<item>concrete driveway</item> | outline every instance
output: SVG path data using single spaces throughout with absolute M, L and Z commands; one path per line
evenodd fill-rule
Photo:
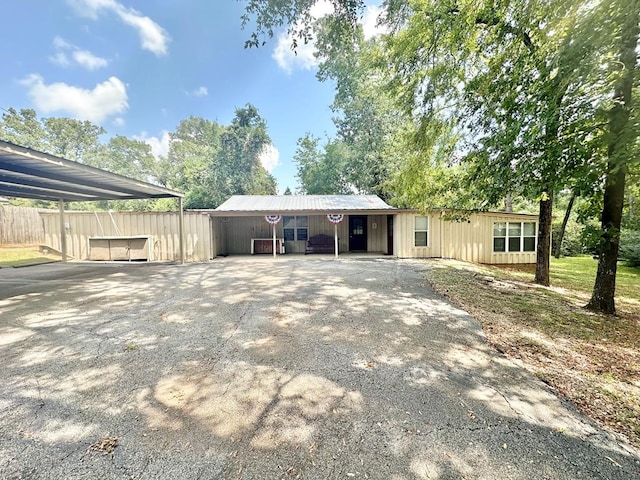
M 167 265 L 52 265 L 0 271 L 0 478 L 51 479 L 101 478 L 108 479 L 322 479 L 353 478 L 386 479 L 640 479 L 640 455 L 598 428 L 551 392 L 542 382 L 488 348 L 478 322 L 434 293 L 425 283 L 422 272 L 430 263 L 393 260 L 285 256 L 218 259 L 209 264 Z

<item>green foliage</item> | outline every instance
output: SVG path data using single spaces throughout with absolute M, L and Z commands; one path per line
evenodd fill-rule
M 321 148 L 319 138 L 307 134 L 296 142 L 298 146 L 293 160 L 297 163 L 297 176 L 300 186 L 299 193 L 319 195 L 326 194 L 350 194 L 352 190 L 345 176 L 346 167 L 350 158 L 350 151 L 344 143 L 337 141 L 329 142 Z
M 562 242 L 560 254 L 566 257 L 575 256 L 586 252 L 588 250 L 584 248 L 582 234 L 584 226 L 571 219 L 567 224 Z M 560 219 L 553 222 L 552 239 L 552 251 L 555 251 L 559 237 L 562 220 Z
M 640 267 L 640 230 L 634 230 L 624 229 L 621 231 L 620 244 L 620 257 L 628 266 L 635 267 Z
M 171 133 L 171 142 L 168 156 L 161 161 L 163 165 L 161 179 L 163 184 L 187 193 L 184 202 L 186 208 L 214 208 L 222 203 L 230 196 L 236 194 L 276 194 L 276 181 L 260 164 L 260 157 L 270 142 L 266 127 L 266 123 L 254 106 L 248 105 L 236 110 L 236 115 L 229 126 L 223 126 L 215 122 L 197 117 L 191 117 L 181 122 L 175 132 Z
M 185 193 L 185 208 L 214 208 L 233 194 L 276 194 L 276 180 L 261 165 L 260 158 L 270 141 L 264 121 L 255 107 L 248 105 L 237 110 L 231 125 L 225 126 L 202 118 L 192 117 L 182 121 L 171 135 L 170 151 L 165 158 L 155 159 L 149 145 L 142 141 L 116 135 L 103 144 L 100 137 L 106 133 L 103 128 L 89 122 L 65 118 L 38 118 L 35 111 L 9 109 L 0 119 L 0 139 L 63 157 L 109 171 L 148 182 L 163 185 Z M 104 201 L 94 202 L 71 202 L 70 208 L 81 210 L 108 209 L 124 211 L 168 211 L 177 209 L 177 202 L 173 199 Z M 18 200 L 19 204 L 51 208 L 58 208 L 49 202 Z

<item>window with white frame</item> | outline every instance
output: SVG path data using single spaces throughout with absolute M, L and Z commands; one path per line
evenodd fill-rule
M 296 240 L 306 241 L 308 237 L 308 216 L 284 216 L 283 223 L 283 236 L 285 241 L 298 241 Z
M 428 246 L 428 225 L 429 227 L 428 217 L 422 216 L 416 216 L 414 226 L 414 246 L 419 247 L 421 246 L 424 247 Z
M 536 250 L 536 222 L 494 222 L 493 227 L 493 252 L 532 252 Z

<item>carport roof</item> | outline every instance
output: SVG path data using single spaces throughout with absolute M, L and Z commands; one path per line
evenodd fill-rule
M 299 196 L 287 195 L 274 196 L 264 195 L 237 195 L 232 197 L 210 213 L 216 216 L 229 216 L 275 214 L 297 213 L 302 214 L 325 213 L 362 213 L 366 214 L 381 213 L 389 213 L 396 210 L 375 195 L 303 195 Z
M 183 197 L 182 193 L 78 163 L 56 156 L 48 154 L 0 140 L 0 196 L 6 196 L 44 200 L 85 201 L 154 198 Z

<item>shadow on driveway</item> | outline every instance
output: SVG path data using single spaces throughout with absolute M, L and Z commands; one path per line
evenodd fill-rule
M 428 288 L 421 273 L 430 263 L 386 259 L 230 258 L 206 264 L 168 265 L 58 264 L 0 272 L 0 383 L 0 478 L 195 478 L 254 479 L 291 478 L 322 479 L 344 478 L 399 479 L 465 478 L 554 479 L 624 479 L 640 477 L 639 453 L 620 443 L 552 394 L 541 382 L 487 347 L 479 323 Z M 88 448 L 105 438 L 117 439 L 115 450 L 102 454 Z

